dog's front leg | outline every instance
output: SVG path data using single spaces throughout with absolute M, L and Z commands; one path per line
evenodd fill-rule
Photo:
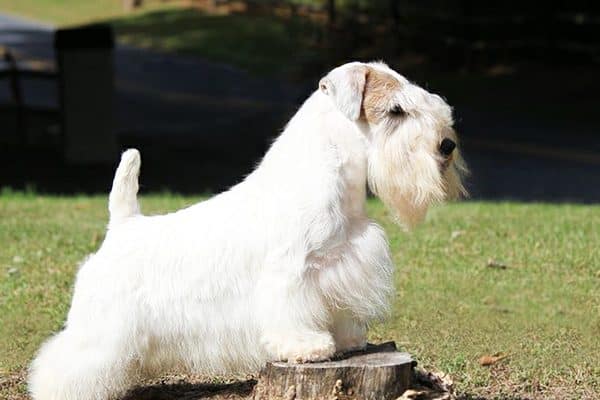
M 307 282 L 287 274 L 283 270 L 267 274 L 268 278 L 262 279 L 257 288 L 258 311 L 257 315 L 261 325 L 261 342 L 269 358 L 277 360 L 286 360 L 290 362 L 312 362 L 325 360 L 331 358 L 335 352 L 335 342 L 332 335 L 328 330 L 327 321 L 330 315 L 317 288 Z
M 365 322 L 357 320 L 355 316 L 350 312 L 346 310 L 339 310 L 334 313 L 333 325 L 331 330 L 334 338 L 337 352 L 342 353 L 351 351 L 364 349 L 366 346 L 366 342 L 367 326 Z

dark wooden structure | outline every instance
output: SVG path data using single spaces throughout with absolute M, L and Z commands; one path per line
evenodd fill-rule
M 15 56 L 14 52 L 7 48 L 0 48 L 0 81 L 8 82 L 8 102 L 0 104 L 0 117 L 7 121 L 8 127 L 5 131 L 14 131 L 14 138 L 1 138 L 7 142 L 15 142 L 23 148 L 42 144 L 57 148 L 67 163 L 78 164 L 112 163 L 118 156 L 113 119 L 114 105 L 114 61 L 113 56 L 114 40 L 112 27 L 100 24 L 56 30 L 54 38 L 55 60 L 53 65 L 40 68 L 37 61 L 28 60 L 26 55 Z M 25 90 L 26 85 L 35 81 L 46 81 L 56 88 L 57 101 L 55 105 L 32 104 Z

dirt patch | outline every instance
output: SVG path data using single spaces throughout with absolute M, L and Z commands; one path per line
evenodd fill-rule
M 4 375 L 5 374 L 0 374 L 0 398 L 7 400 L 23 400 L 30 399 L 26 392 L 26 369 L 19 370 L 20 371 Z

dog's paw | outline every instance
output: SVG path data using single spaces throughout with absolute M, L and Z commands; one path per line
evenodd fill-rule
M 333 338 L 329 333 L 315 333 L 311 332 L 303 335 L 286 336 L 277 338 L 271 337 L 265 340 L 265 346 L 267 351 L 276 359 L 282 361 L 286 361 L 290 363 L 302 363 L 323 361 L 329 359 L 334 355 L 336 350 Z
M 316 348 L 308 349 L 301 353 L 296 354 L 293 359 L 288 358 L 288 362 L 293 363 L 304 363 L 324 361 L 331 359 L 335 353 L 335 346 L 332 342 L 331 344 L 321 348 Z

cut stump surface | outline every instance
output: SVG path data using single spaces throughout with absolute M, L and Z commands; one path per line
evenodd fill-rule
M 395 342 L 389 342 L 378 345 L 369 344 L 365 350 L 345 354 L 330 361 L 315 363 L 297 364 L 282 362 L 269 362 L 261 372 L 254 393 L 254 400 L 273 400 L 277 399 L 294 400 L 314 400 L 351 399 L 380 400 L 395 399 L 412 385 L 414 377 L 414 367 L 416 363 L 408 353 L 397 352 Z

